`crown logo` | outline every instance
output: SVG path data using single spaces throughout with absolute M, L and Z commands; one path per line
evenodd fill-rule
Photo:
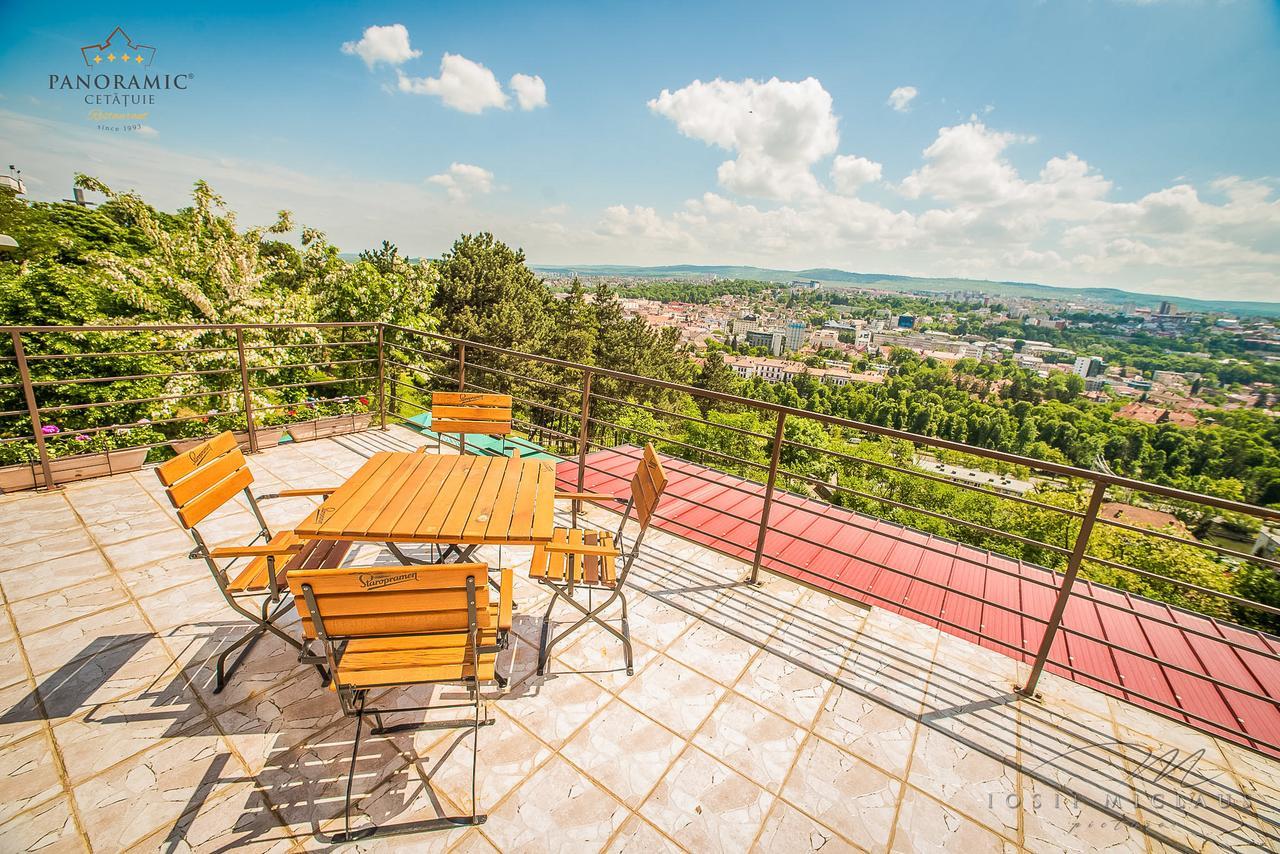
M 87 67 L 97 67 L 103 64 L 120 62 L 127 65 L 150 66 L 154 60 L 156 48 L 133 42 L 121 27 L 116 27 L 101 44 L 86 45 L 80 49 Z

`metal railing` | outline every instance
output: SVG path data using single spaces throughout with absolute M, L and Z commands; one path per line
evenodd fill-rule
M 1101 530 L 1205 554 L 1226 574 L 1250 563 L 1275 573 L 1280 561 L 1233 547 L 1130 524 L 1099 513 L 1111 490 L 1129 493 L 1166 508 L 1233 513 L 1265 523 L 1280 521 L 1280 511 L 1170 487 L 662 380 L 379 322 L 337 324 L 4 328 L 13 352 L 0 358 L 12 371 L 0 379 L 0 418 L 23 423 L 30 432 L 0 442 L 34 441 L 45 485 L 56 482 L 42 429 L 47 416 L 86 420 L 77 430 L 100 431 L 137 426 L 143 418 L 88 424 L 102 406 L 134 414 L 202 399 L 238 402 L 253 453 L 265 414 L 295 408 L 308 390 L 330 395 L 322 402 L 365 394 L 381 427 L 428 410 L 431 389 L 472 389 L 513 395 L 516 427 L 571 468 L 580 492 L 589 473 L 613 476 L 593 461 L 594 451 L 638 458 L 634 444 L 652 440 L 668 456 L 689 461 L 675 476 L 735 493 L 735 506 L 718 511 L 725 527 L 688 532 L 706 545 L 750 563 L 746 581 L 756 582 L 763 568 L 865 603 L 883 605 L 1007 653 L 1031 666 L 1020 692 L 1031 697 L 1046 668 L 1208 731 L 1275 754 L 1280 745 L 1237 721 L 1205 716 L 1183 707 L 1176 684 L 1154 694 L 1125 684 L 1124 661 L 1144 661 L 1208 687 L 1238 719 L 1241 704 L 1280 711 L 1280 687 L 1265 678 L 1280 667 L 1280 639 L 1241 622 L 1280 626 L 1280 607 L 1094 551 Z M 861 455 L 862 442 L 936 454 L 959 453 L 983 463 L 1031 472 L 1061 493 L 1055 502 L 1039 492 L 1016 495 L 916 468 L 902 456 Z M 855 513 L 849 531 L 867 530 L 952 568 L 946 576 L 928 574 L 809 531 L 832 504 Z M 1063 623 L 1073 602 L 1184 638 L 1186 656 L 1175 656 L 1154 636 L 1123 643 Z M 1089 576 L 1102 570 L 1188 598 L 1234 623 L 1095 583 Z M 978 496 L 994 509 L 988 518 L 948 503 L 925 506 L 888 487 L 896 482 L 929 484 L 951 496 Z M 1016 602 L 963 586 L 957 567 L 979 567 L 1017 589 Z M 1010 636 L 945 615 L 967 607 L 1021 627 Z M 1079 668 L 1071 652 L 1083 642 L 1101 645 L 1110 657 L 1111 668 Z M 1050 519 L 1049 534 L 1010 530 L 1004 514 L 1020 510 Z M 125 362 L 127 371 L 103 378 L 73 367 L 99 358 Z M 829 567 L 853 559 L 886 585 L 840 577 Z M 840 449 L 814 445 L 811 434 L 787 428 L 806 423 L 844 441 Z M 786 461 L 804 455 L 829 461 L 833 475 L 818 476 Z M 1234 658 L 1232 676 L 1198 661 L 1208 647 Z M 204 416 L 198 413 L 144 419 L 161 430 Z M 723 412 L 751 413 L 764 422 L 743 426 L 718 415 Z M 654 517 L 675 533 L 684 528 L 666 505 Z M 955 605 L 930 608 L 917 601 L 940 598 Z M 110 400 L 80 400 L 110 391 L 125 396 Z M 698 440 L 696 431 L 723 440 L 717 446 Z M 47 403 L 53 393 L 76 402 Z M 145 445 L 165 449 L 180 438 Z M 669 492 L 671 506 L 690 500 Z M 116 350 L 102 343 L 124 335 Z M 895 585 L 917 596 L 886 592 Z
M 214 434 L 209 422 L 243 423 L 244 443 L 251 454 L 258 451 L 263 431 L 270 426 L 286 427 L 317 420 L 322 407 L 378 393 L 381 378 L 368 370 L 381 364 L 378 342 L 382 326 L 369 323 L 319 323 L 311 324 L 256 324 L 3 327 L 0 342 L 8 341 L 9 353 L 0 355 L 0 446 L 33 446 L 32 484 L 48 488 L 60 482 L 51 445 L 73 453 L 76 438 L 105 458 L 107 471 L 113 471 L 112 458 L 130 450 L 146 449 L 151 457 L 163 456 L 173 446 Z M 155 432 L 147 442 L 121 444 L 112 437 L 142 428 Z M 383 401 L 370 399 L 370 411 L 383 412 Z M 115 374 L 93 373 L 105 365 L 115 368 Z
M 1090 552 L 1101 528 L 1196 550 L 1219 562 L 1224 573 L 1245 562 L 1276 571 L 1280 561 L 1233 548 L 1105 517 L 1099 512 L 1111 491 L 1142 495 L 1156 504 L 1238 514 L 1270 524 L 1280 519 L 1280 511 L 1120 476 L 1016 455 L 654 378 L 388 325 L 385 350 L 390 418 L 404 421 L 411 410 L 426 411 L 431 387 L 510 393 L 517 407 L 516 427 L 547 441 L 549 453 L 574 466 L 580 492 L 589 473 L 610 474 L 592 463 L 592 452 L 607 451 L 639 459 L 639 453 L 619 445 L 653 440 L 665 453 L 714 469 L 739 471 L 737 482 L 680 468 L 679 476 L 733 491 L 740 497 L 736 507 L 717 511 L 738 536 L 712 530 L 688 531 L 709 546 L 750 563 L 747 581 L 757 582 L 761 570 L 776 571 L 865 602 L 889 606 L 958 635 L 977 639 L 1031 665 L 1019 692 L 1032 697 L 1046 667 L 1217 735 L 1225 735 L 1254 748 L 1280 753 L 1280 745 L 1229 721 L 1207 717 L 1183 707 L 1173 684 L 1162 697 L 1125 684 L 1125 660 L 1143 661 L 1208 685 L 1228 706 L 1240 699 L 1280 711 L 1280 686 L 1266 683 L 1267 667 L 1280 666 L 1280 640 L 1260 630 L 1204 618 L 1200 614 L 1150 600 L 1089 581 L 1090 567 L 1099 567 L 1228 608 L 1232 618 L 1280 616 L 1279 607 Z M 802 502 L 815 492 L 834 502 L 842 497 L 914 520 L 947 522 L 952 536 L 923 535 L 905 522 L 900 532 L 877 531 L 903 545 L 1012 580 L 1027 599 L 1039 597 L 1040 615 L 1029 613 L 1028 606 L 1004 603 L 842 547 L 773 524 L 779 511 L 798 517 L 820 515 Z M 894 462 L 816 446 L 787 436 L 787 424 L 806 421 L 843 435 L 905 443 L 920 451 L 951 453 L 1028 471 L 1068 487 L 1060 491 L 1083 498 L 1077 506 L 1061 506 L 1030 495 L 1013 495 Z M 789 450 L 817 454 L 857 467 L 936 484 L 997 503 L 1048 514 L 1060 520 L 1061 541 L 1051 542 L 953 512 L 792 470 L 783 462 Z M 824 555 L 850 559 L 935 595 L 966 599 L 1024 626 L 1020 644 L 877 591 L 787 559 L 788 545 L 821 550 Z M 1245 665 L 1242 677 L 1232 680 L 1163 655 L 1156 640 L 1126 645 L 1063 623 L 1072 602 L 1179 633 L 1192 644 L 1210 645 Z M 771 430 L 747 429 L 663 406 L 678 396 L 772 418 Z M 760 451 L 749 458 L 722 448 L 700 447 L 664 431 L 663 422 L 696 425 L 728 434 Z M 1076 666 L 1070 651 L 1082 641 L 1099 644 L 1111 656 L 1114 678 Z M 665 507 L 654 517 L 678 534 L 683 526 Z M 653 416 L 648 424 L 620 423 L 628 410 Z M 744 550 L 742 532 L 750 530 L 752 547 Z M 1019 549 L 1037 556 L 1036 561 L 1018 557 Z M 685 500 L 669 493 L 664 503 Z

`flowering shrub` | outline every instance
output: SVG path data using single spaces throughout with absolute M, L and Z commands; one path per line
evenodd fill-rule
M 42 427 L 47 453 L 52 460 L 85 454 L 103 453 L 108 450 L 116 450 L 163 442 L 165 438 L 147 423 L 141 423 L 136 427 L 107 429 L 92 433 L 80 433 L 62 430 L 58 425 L 50 424 Z M 38 449 L 34 439 L 0 443 L 0 465 L 31 464 L 39 462 Z M 153 453 L 161 449 L 151 449 Z
M 291 412 L 296 407 L 276 408 L 274 404 L 271 408 L 255 410 L 254 416 L 255 424 L 259 427 L 272 427 L 283 426 L 300 421 L 301 417 Z
M 319 400 L 312 398 L 287 409 L 276 410 L 287 415 L 287 420 L 281 423 L 294 423 L 328 416 L 366 413 L 371 411 L 371 403 L 368 397 L 363 395 L 356 397 L 342 397 L 330 400 Z

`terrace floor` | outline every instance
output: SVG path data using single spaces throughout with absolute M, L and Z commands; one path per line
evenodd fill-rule
M 763 566 L 778 573 L 908 617 L 1029 664 L 1034 661 L 1062 579 L 1046 568 L 792 493 L 777 492 L 763 554 Z M 1180 609 L 1081 578 L 1071 592 L 1047 667 L 1052 672 L 1132 703 L 1156 710 L 1272 756 L 1280 755 L 1270 744 L 1280 744 L 1280 707 L 1261 698 L 1280 698 L 1280 640 L 1267 634 Z M 754 556 L 765 489 L 761 484 L 683 460 L 664 459 L 670 478 L 656 525 L 666 531 L 750 562 Z M 623 446 L 588 454 L 585 489 L 627 496 L 640 448 Z M 576 488 L 576 462 L 560 463 L 561 483 Z
M 1041 703 L 1015 697 L 1027 665 L 894 613 L 843 601 L 785 578 L 769 577 L 759 588 L 741 584 L 747 565 L 667 533 L 652 531 L 629 592 L 637 674 L 626 678 L 617 646 L 599 630 L 560 650 L 547 678 L 532 674 L 544 591 L 526 581 L 518 585 L 517 641 L 502 665 L 513 685 L 491 696 L 496 725 L 480 731 L 480 807 L 490 819 L 478 828 L 364 842 L 359 850 L 847 851 L 1279 850 L 1280 763 L 1051 674 L 1043 677 Z M 0 850 L 300 850 L 326 847 L 326 834 L 338 827 L 354 722 L 341 716 L 336 697 L 280 643 L 265 637 L 222 695 L 211 694 L 209 658 L 240 629 L 173 516 L 150 470 L 70 485 L 61 492 L 0 497 Z M 356 790 L 361 821 L 398 822 L 463 811 L 469 782 L 470 736 L 467 731 L 426 731 L 366 739 L 357 763 Z M 421 443 L 409 430 L 395 428 L 272 449 L 250 459 L 259 490 L 335 484 L 375 451 Z M 256 527 L 243 507 L 214 518 L 215 544 L 245 542 Z M 269 522 L 284 527 L 306 515 L 309 499 L 266 502 Z M 363 546 L 347 562 L 388 563 L 385 551 Z M 500 561 L 521 568 L 529 550 L 507 548 Z M 382 706 L 407 693 L 416 705 L 427 691 L 392 691 Z

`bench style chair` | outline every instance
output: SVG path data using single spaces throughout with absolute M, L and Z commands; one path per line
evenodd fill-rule
M 645 444 L 642 458 L 632 479 L 624 513 L 616 532 L 576 528 L 556 528 L 551 543 L 535 545 L 530 572 L 532 578 L 555 589 L 542 625 L 537 673 L 543 676 L 553 646 L 589 622 L 594 622 L 623 642 L 627 675 L 633 675 L 633 655 L 629 634 L 624 586 L 651 520 L 667 484 L 667 477 L 652 444 Z M 562 598 L 583 614 L 577 622 L 552 637 L 550 619 L 557 602 Z M 613 502 L 621 500 L 611 494 L 562 492 L 556 498 L 576 501 Z M 608 593 L 598 606 L 584 605 L 573 596 L 577 588 Z M 621 632 L 600 616 L 617 599 L 621 604 Z M 640 527 L 628 550 L 624 548 L 624 532 L 633 510 Z
M 512 399 L 510 395 L 464 392 L 433 392 L 431 397 L 432 431 L 439 436 L 446 434 L 457 434 L 459 453 L 466 453 L 466 435 L 503 436 L 503 451 L 505 455 L 505 436 L 512 432 Z
M 272 533 L 251 490 L 254 479 L 232 433 L 227 431 L 156 467 L 156 473 L 181 522 L 196 543 L 188 558 L 204 560 L 229 606 L 255 624 L 217 657 L 214 693 L 220 693 L 230 677 L 264 633 L 270 632 L 299 650 L 299 660 L 314 664 L 324 679 L 328 678 L 320 658 L 308 657 L 302 643 L 275 625 L 291 600 L 281 594 L 288 589 L 285 579 L 290 570 L 338 565 L 352 545 L 349 541 L 303 541 L 290 530 Z M 233 499 L 242 491 L 261 529 L 247 546 L 210 548 L 197 525 Z M 290 489 L 258 497 L 262 498 L 329 495 L 334 489 Z M 229 668 L 227 659 L 237 648 L 242 651 Z M 241 603 L 246 600 L 259 600 L 254 610 Z M 235 562 L 247 560 L 237 571 Z
M 346 784 L 344 830 L 332 839 L 335 844 L 378 834 L 408 833 L 483 822 L 486 816 L 477 814 L 475 793 L 479 727 L 494 723 L 482 710 L 481 683 L 496 681 L 495 658 L 506 646 L 512 618 L 512 570 L 503 568 L 496 602 L 486 582 L 489 566 L 473 563 L 415 568 L 397 567 L 322 569 L 290 572 L 287 580 L 301 618 L 306 643 L 319 641 L 344 714 L 356 718 L 354 743 Z M 365 715 L 374 718 L 373 735 L 427 729 L 472 728 L 471 815 L 350 830 L 351 791 Z M 469 702 L 429 706 L 376 708 L 366 705 L 370 694 L 389 687 L 457 682 L 468 688 Z M 384 726 L 382 714 L 472 707 L 473 717 Z

